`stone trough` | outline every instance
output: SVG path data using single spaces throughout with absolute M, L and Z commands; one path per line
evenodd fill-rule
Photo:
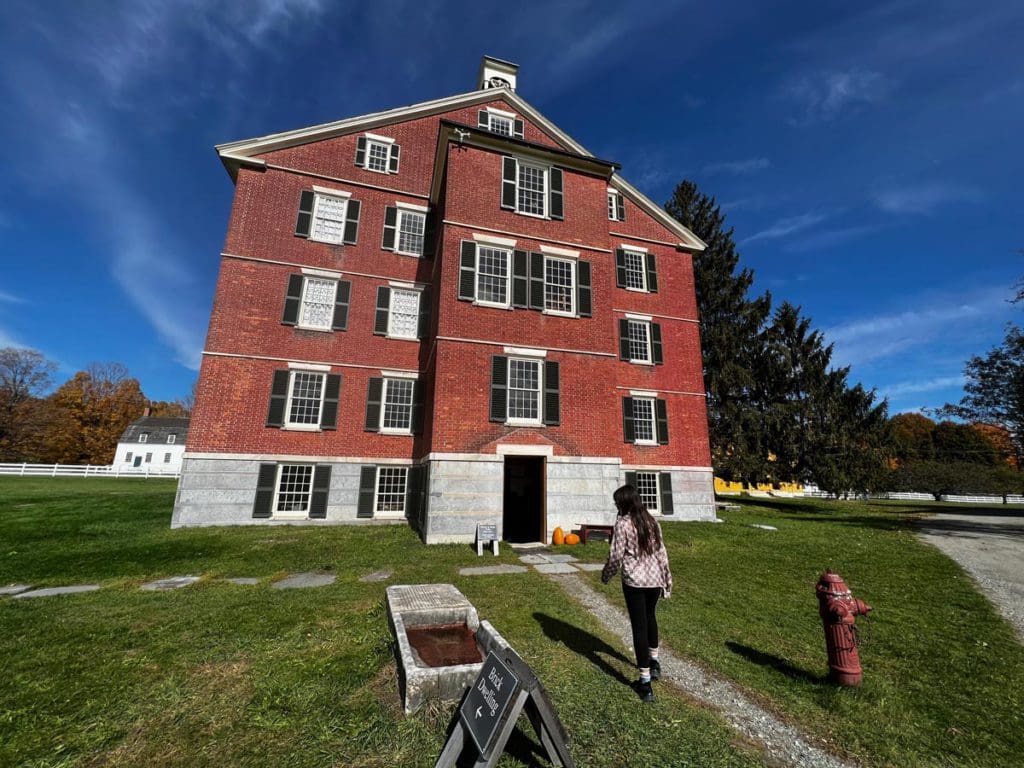
M 489 622 L 479 620 L 476 609 L 460 591 L 451 584 L 424 584 L 420 585 L 395 585 L 387 588 L 387 605 L 389 625 L 396 638 L 399 690 L 406 715 L 416 712 L 427 700 L 458 701 L 479 673 L 484 658 L 488 652 L 509 646 Z

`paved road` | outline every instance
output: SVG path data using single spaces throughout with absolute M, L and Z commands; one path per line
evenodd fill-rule
M 1016 507 L 1003 510 L 978 510 L 985 514 L 955 513 L 940 513 L 921 521 L 918 526 L 919 535 L 955 560 L 971 574 L 1002 614 L 1013 623 L 1020 639 L 1024 642 L 1024 510 Z

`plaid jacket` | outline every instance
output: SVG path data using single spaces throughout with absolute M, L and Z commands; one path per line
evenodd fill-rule
M 660 526 L 657 522 L 660 542 L 658 549 L 651 555 L 641 555 L 636 530 L 629 515 L 619 515 L 616 520 L 608 559 L 602 571 L 602 581 L 606 583 L 621 569 L 623 584 L 633 587 L 661 587 L 664 598 L 670 597 L 673 581 Z

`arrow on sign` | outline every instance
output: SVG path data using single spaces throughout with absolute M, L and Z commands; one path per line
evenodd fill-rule
M 482 707 L 478 706 L 476 710 L 475 715 L 476 718 L 480 718 L 481 716 Z

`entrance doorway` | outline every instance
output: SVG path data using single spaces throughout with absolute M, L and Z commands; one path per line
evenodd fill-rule
M 513 543 L 546 542 L 546 517 L 545 456 L 524 456 L 506 455 L 504 461 L 503 531 L 505 540 Z

